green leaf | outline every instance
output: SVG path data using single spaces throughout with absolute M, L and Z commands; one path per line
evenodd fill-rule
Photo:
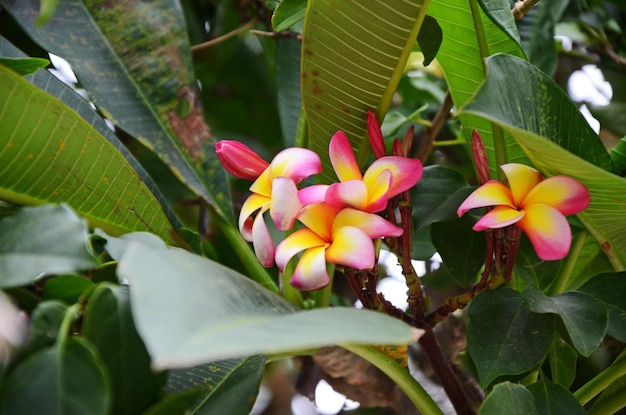
M 549 380 L 542 376 L 541 380 L 528 386 L 528 390 L 531 392 L 534 398 L 538 415 L 585 415 L 586 413 L 584 409 L 572 393 L 562 386 L 558 384 L 550 382 Z
M 73 338 L 61 344 L 44 350 L 31 356 L 22 362 L 4 379 L 0 393 L 0 414 L 37 414 L 60 415 L 109 414 L 110 404 L 106 376 L 96 353 L 88 342 L 79 338 Z
M 610 156 L 615 166 L 618 171 L 622 171 L 622 174 L 626 169 L 626 136 L 624 136 L 610 152 Z
M 524 292 L 524 300 L 532 312 L 556 314 L 562 319 L 572 344 L 581 355 L 588 356 L 597 349 L 606 333 L 608 325 L 608 311 L 602 302 L 582 292 L 570 291 L 549 298 L 535 287 L 529 285 Z
M 76 303 L 84 292 L 95 287 L 94 283 L 88 279 L 84 277 L 76 275 L 59 275 L 47 280 L 43 289 L 43 300 L 58 300 L 70 305 Z
M 562 262 L 561 260 L 557 261 L 544 261 L 539 258 L 534 248 L 529 241 L 527 237 L 523 235 L 520 243 L 520 247 L 514 267 L 515 273 L 527 282 L 537 286 L 542 290 L 550 286 L 559 274 Z
M 537 168 L 548 177 L 559 174 L 574 177 L 590 190 L 591 202 L 587 209 L 576 215 L 592 235 L 596 238 L 617 271 L 626 269 L 626 217 L 621 209 L 626 203 L 626 195 L 623 191 L 626 180 L 608 172 L 612 169 L 612 163 L 603 145 L 576 108 L 556 83 L 527 62 L 509 55 L 497 55 L 488 59 L 489 77 L 472 102 L 466 106 L 463 112 L 478 115 L 499 124 L 512 135 Z M 509 86 L 516 85 L 516 89 Z
M 328 145 L 333 134 L 339 129 L 345 132 L 357 154 L 357 159 L 362 167 L 371 152 L 366 135 L 366 119 L 368 109 L 374 110 L 380 120 L 386 113 L 423 20 L 429 0 L 421 0 L 410 2 L 399 0 L 371 0 L 366 3 L 356 0 L 310 0 L 308 4 L 303 35 L 302 74 L 302 98 L 310 133 L 310 147 L 320 155 L 325 169 L 319 180 L 329 182 L 335 179 L 328 155 Z
M 11 69 L 21 76 L 29 75 L 35 72 L 40 69 L 44 68 L 48 66 L 50 62 L 48 60 L 40 58 L 8 58 L 2 57 L 0 60 L 0 65 L 4 66 Z
M 549 353 L 549 361 L 552 381 L 566 388 L 569 388 L 575 379 L 576 371 L 576 363 L 578 356 L 577 351 L 557 334 L 555 334 L 553 343 Z
M 196 414 L 240 414 L 244 415 L 249 414 L 256 399 L 263 376 L 264 366 L 266 360 L 264 356 L 256 356 L 237 360 L 226 360 L 186 369 L 177 369 L 170 371 L 166 391 L 171 392 L 177 392 L 200 387 L 205 391 L 187 413 Z
M 200 389 L 194 389 L 175 394 L 167 395 L 142 414 L 147 415 L 187 415 L 189 407 L 192 407 L 199 397 L 204 392 Z
M 497 384 L 487 396 L 481 406 L 479 411 L 479 415 L 537 415 L 538 413 L 536 409 L 533 396 L 527 389 L 520 385 L 507 382 Z
M 443 166 L 433 165 L 424 168 L 422 177 L 411 193 L 413 225 L 416 232 L 432 223 L 454 219 L 458 217 L 456 213 L 458 207 L 462 202 L 474 189 L 468 186 L 466 181 L 461 174 L 454 170 Z
M 551 345 L 553 333 L 552 320 L 549 316 L 533 314 L 522 300 L 522 296 L 519 292 L 506 288 L 482 292 L 473 300 L 469 307 L 468 314 L 470 319 L 467 328 L 468 345 L 470 354 L 477 369 L 481 385 L 485 388 L 498 377 L 506 375 L 516 375 L 524 373 L 538 366 L 544 359 Z
M 398 320 L 378 313 L 348 308 L 320 309 L 296 312 L 291 304 L 245 277 L 212 261 L 179 249 L 157 249 L 133 241 L 118 262 L 118 276 L 129 280 L 133 315 L 136 326 L 152 358 L 152 367 L 156 369 L 186 367 L 223 359 L 260 354 L 282 353 L 334 344 L 352 343 L 375 344 L 402 344 L 412 340 L 414 334 L 411 328 Z M 168 307 L 163 307 L 163 298 L 168 300 Z M 195 315 L 203 318 L 188 318 Z
M 291 38 L 278 38 L 276 48 L 276 75 L 278 108 L 285 145 L 290 147 L 295 145 L 301 108 L 300 79 L 300 66 L 301 44 L 297 39 Z M 280 3 L 282 5 L 284 1 Z
M 160 197 L 152 182 L 100 118 L 81 97 L 46 71 L 38 71 L 32 78 L 33 83 L 44 88 L 40 89 L 6 68 L 0 67 L 0 167 L 0 198 L 19 204 L 66 203 L 87 219 L 92 226 L 99 226 L 116 235 L 135 230 L 150 230 L 174 245 L 178 238 L 171 223 L 177 220 Z M 8 48 L 7 44 L 0 39 L 5 52 Z M 62 102 L 50 95 L 62 97 Z
M 598 275 L 582 286 L 579 290 L 601 301 L 608 308 L 609 320 L 607 334 L 623 342 L 626 342 L 626 272 L 610 273 Z
M 9 287 L 28 284 L 44 273 L 48 274 L 67 273 L 91 268 L 96 266 L 97 262 L 88 249 L 88 236 L 86 223 L 66 206 L 62 205 L 54 206 L 45 206 L 24 208 L 14 216 L 5 218 L 0 221 L 0 283 L 0 287 Z
M 280 2 L 274 11 L 271 21 L 273 27 L 276 32 L 279 32 L 288 29 L 300 21 L 304 19 L 307 5 L 307 0 L 281 0 Z
M 31 319 L 32 327 L 26 347 L 26 351 L 31 352 L 53 345 L 56 340 L 63 318 L 67 310 L 67 306 L 59 301 L 53 300 L 46 300 L 38 304 L 31 314 Z
M 424 55 L 424 60 L 423 65 L 428 66 L 435 58 L 442 41 L 442 31 L 436 19 L 428 15 L 426 15 L 423 22 L 417 37 L 417 41 L 421 51 Z
M 221 170 L 212 172 L 203 163 L 205 149 L 203 145 L 210 135 L 195 97 L 195 78 L 192 71 L 191 52 L 182 10 L 177 0 L 167 0 L 151 6 L 140 7 L 141 3 L 114 3 L 91 0 L 85 2 L 78 0 L 66 0 L 59 3 L 56 13 L 45 26 L 36 28 L 34 24 L 37 12 L 35 3 L 16 0 L 1 0 L 1 4 L 17 21 L 32 39 L 48 51 L 67 60 L 97 107 L 108 118 L 157 154 L 179 179 L 201 198 L 212 205 L 219 211 L 228 204 L 228 198 L 211 193 L 212 182 L 225 180 Z
M 524 53 L 521 47 L 510 4 L 507 0 L 472 1 L 460 0 L 433 0 L 428 9 L 428 14 L 436 19 L 443 32 L 443 39 L 437 55 L 437 60 L 443 69 L 450 93 L 456 108 L 460 108 L 469 101 L 486 77 L 485 58 L 496 53 L 509 53 L 523 58 Z M 495 147 L 495 131 L 490 122 L 467 114 L 460 114 L 460 119 L 464 127 L 463 132 L 467 141 L 471 143 L 471 134 L 474 129 L 479 132 L 485 145 L 493 178 L 497 177 Z M 503 137 L 509 162 L 526 162 L 527 158 L 514 141 Z
M 452 221 L 433 223 L 431 230 L 431 238 L 443 260 L 444 265 L 457 284 L 462 287 L 467 287 L 475 281 L 477 276 L 485 261 L 486 251 L 485 235 L 472 229 L 476 221 L 469 216 L 465 216 Z
M 161 389 L 162 383 L 165 379 L 152 372 L 150 366 L 150 358 L 145 347 L 134 326 L 130 308 L 128 288 L 104 283 L 98 286 L 89 298 L 85 308 L 82 329 L 82 335 L 92 343 L 97 349 L 111 380 L 112 398 L 112 413 L 119 414 L 138 414 L 148 408 L 150 404 L 156 400 Z

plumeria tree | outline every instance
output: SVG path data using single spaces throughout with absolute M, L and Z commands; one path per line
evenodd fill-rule
M 0 414 L 213 414 L 284 413 L 284 395 L 316 400 L 316 387 L 322 380 L 360 405 L 353 413 L 459 414 L 614 413 L 625 407 L 626 277 L 626 145 L 623 118 L 625 47 L 619 29 L 626 11 L 618 1 L 596 1 L 376 0 L 193 1 L 0 0 L 0 398 Z M 612 102 L 603 107 L 586 104 L 602 126 L 597 134 L 564 90 L 564 79 L 587 60 L 595 62 L 614 88 Z M 406 301 L 394 302 L 381 288 L 397 262 Z M 564 32 L 575 44 L 555 43 L 554 36 Z

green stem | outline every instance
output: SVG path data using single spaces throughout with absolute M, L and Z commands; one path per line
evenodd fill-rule
M 359 345 L 342 345 L 342 347 L 367 360 L 379 369 L 398 385 L 398 386 L 414 404 L 421 414 L 426 415 L 443 415 L 443 413 L 431 397 L 415 379 L 411 375 L 408 370 L 400 365 L 391 358 L 381 351 L 371 346 Z
M 216 215 L 218 226 L 228 241 L 238 257 L 242 262 L 244 266 L 249 273 L 250 278 L 275 293 L 279 292 L 278 286 L 271 277 L 268 272 L 258 261 L 255 255 L 247 241 L 245 241 L 237 229 L 218 215 Z
M 75 303 L 67 309 L 65 313 L 59 329 L 58 338 L 58 344 L 61 348 L 65 344 L 70 334 L 70 330 L 71 326 L 78 316 L 81 305 L 77 303 Z
M 292 275 L 295 270 L 296 265 L 295 261 L 289 261 L 281 277 L 282 281 L 281 287 L 282 295 L 285 299 L 300 308 L 304 308 L 304 303 L 301 292 L 290 284 L 290 280 Z
M 328 263 L 327 266 L 327 271 L 331 278 L 331 283 L 325 287 L 319 290 L 313 292 L 313 297 L 315 301 L 315 308 L 325 308 L 329 306 L 332 293 L 333 281 L 332 277 L 334 273 L 335 269 L 335 265 Z
M 569 253 L 566 258 L 556 279 L 550 288 L 550 295 L 555 295 L 563 292 L 567 289 L 573 271 L 580 254 L 585 244 L 586 239 L 589 233 L 586 231 L 581 231 L 576 237 L 573 242 Z
M 609 367 L 600 373 L 575 392 L 574 395 L 582 405 L 584 405 L 607 388 L 610 384 L 622 376 L 626 375 L 626 356 L 624 356 L 624 352 L 622 352 L 616 361 Z
M 467 144 L 467 140 L 463 137 L 462 138 L 451 140 L 441 140 L 433 142 L 433 147 L 443 147 L 459 145 L 463 145 Z
M 596 403 L 588 410 L 587 415 L 593 415 L 616 414 L 622 408 L 626 407 L 626 395 L 623 389 L 622 390 L 607 397 Z

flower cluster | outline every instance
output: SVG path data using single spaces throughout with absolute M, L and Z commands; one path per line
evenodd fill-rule
M 423 168 L 420 160 L 397 156 L 385 156 L 380 126 L 371 112 L 368 119 L 368 130 L 373 147 L 377 149 L 377 159 L 362 175 L 346 134 L 340 130 L 332 137 L 329 148 L 329 156 L 339 182 L 328 185 L 316 185 L 298 188 L 304 178 L 322 172 L 320 157 L 309 149 L 289 148 L 279 152 L 269 164 L 252 150 L 239 142 L 226 140 L 217 143 L 216 152 L 224 168 L 237 177 L 254 181 L 250 188 L 251 194 L 242 206 L 239 219 L 239 229 L 245 239 L 253 244 L 257 257 L 263 266 L 270 267 L 275 263 L 282 272 L 292 258 L 302 252 L 290 281 L 294 287 L 304 290 L 319 289 L 329 284 L 330 278 L 326 270 L 326 262 L 358 269 L 371 269 L 375 264 L 376 257 L 373 239 L 401 236 L 403 229 L 376 214 L 386 209 L 389 199 L 409 189 L 420 180 Z M 296 220 L 304 226 L 288 236 L 275 247 L 264 219 L 267 210 L 278 231 L 291 230 Z
M 282 273 L 291 259 L 301 253 L 290 282 L 295 288 L 312 291 L 328 285 L 331 280 L 325 265 L 330 263 L 358 269 L 371 269 L 375 264 L 376 256 L 373 239 L 401 236 L 404 229 L 376 214 L 387 208 L 389 200 L 413 187 L 422 178 L 423 166 L 419 160 L 405 157 L 399 141 L 394 142 L 394 156 L 386 156 L 380 125 L 371 111 L 368 115 L 368 133 L 376 160 L 362 174 L 349 141 L 343 130 L 335 133 L 329 144 L 329 157 L 339 182 L 299 187 L 304 179 L 322 172 L 320 157 L 310 149 L 290 148 L 279 152 L 269 164 L 240 142 L 224 140 L 217 143 L 216 152 L 224 168 L 235 176 L 254 181 L 250 188 L 251 194 L 242 206 L 238 223 L 243 238 L 252 243 L 258 260 L 265 268 L 276 264 Z M 473 208 L 488 207 L 488 211 L 472 228 L 477 231 L 517 226 L 527 235 L 540 258 L 546 260 L 562 259 L 569 251 L 572 233 L 565 216 L 582 211 L 590 203 L 589 191 L 580 183 L 571 177 L 555 176 L 545 179 L 535 168 L 513 163 L 501 165 L 509 185 L 489 179 L 487 161 L 483 149 L 476 161 L 485 165 L 480 176 L 482 184 L 456 210 L 459 217 Z M 278 231 L 290 231 L 298 220 L 302 226 L 275 246 L 265 220 L 267 211 Z
M 500 166 L 508 181 L 508 187 L 496 180 L 489 180 L 473 192 L 459 207 L 457 212 L 459 217 L 471 209 L 482 207 L 493 207 L 472 228 L 478 231 L 501 228 L 512 225 L 518 226 L 525 232 L 540 258 L 546 260 L 556 260 L 565 257 L 569 251 L 571 240 L 571 230 L 565 216 L 585 210 L 591 200 L 587 188 L 575 179 L 564 176 L 555 176 L 544 179 L 538 171 L 531 167 L 522 164 L 511 163 Z

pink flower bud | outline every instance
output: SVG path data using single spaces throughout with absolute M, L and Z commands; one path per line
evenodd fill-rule
M 368 132 L 370 144 L 374 153 L 374 154 L 377 159 L 385 156 L 385 146 L 383 137 L 379 122 L 378 121 L 375 114 L 370 110 L 368 110 L 367 121 Z
M 270 164 L 259 157 L 255 152 L 245 145 L 239 142 L 232 140 L 222 140 L 216 143 L 216 153 L 224 169 L 233 175 L 237 177 L 249 180 L 256 180 Z
M 485 148 L 481 137 L 477 131 L 473 129 L 472 136 L 472 146 L 473 154 L 477 170 L 479 180 L 481 184 L 485 184 L 486 182 L 490 180 L 490 174 L 489 165 Z

